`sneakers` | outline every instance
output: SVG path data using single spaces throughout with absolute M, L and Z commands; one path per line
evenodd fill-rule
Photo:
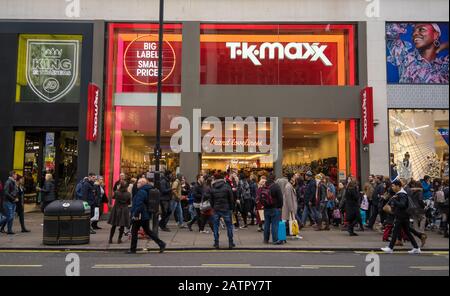
M 256 230 L 259 232 L 263 232 L 263 228 L 261 227 L 260 227 Z
M 358 236 L 358 234 L 353 232 L 348 234 L 351 236 Z
M 381 252 L 382 251 L 386 253 L 391 254 L 393 253 L 393 249 L 392 249 L 389 247 L 384 247 L 386 248 L 381 248 Z
M 214 243 L 213 247 L 216 249 L 219 249 L 219 243 Z
M 421 249 L 419 248 L 413 248 L 412 250 L 408 251 L 408 254 L 419 254 L 421 253 Z
M 207 234 L 211 233 L 207 230 L 201 230 L 203 231 L 199 231 L 199 233 L 203 234 Z
M 421 248 L 423 248 L 425 244 L 427 239 L 427 235 L 426 234 L 422 234 L 420 239 L 421 241 Z
M 229 242 L 229 248 L 228 249 L 230 250 L 236 247 L 236 245 L 235 244 L 231 242 L 230 244 Z
M 246 229 L 249 227 L 246 225 L 242 225 L 244 226 L 239 227 L 239 229 Z

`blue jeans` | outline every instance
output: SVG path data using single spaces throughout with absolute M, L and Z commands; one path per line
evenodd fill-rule
M 230 244 L 233 243 L 233 228 L 231 215 L 231 211 L 215 211 L 215 213 L 213 217 L 214 225 L 214 240 L 215 244 L 219 244 L 219 232 L 220 218 L 223 218 L 227 228 L 227 233 L 228 239 Z
M 312 218 L 316 224 L 317 223 L 318 223 L 320 219 L 320 213 L 315 206 L 313 206 L 305 205 L 302 216 L 301 222 L 304 226 L 305 224 L 309 214 L 311 214 Z
M 178 225 L 182 226 L 184 221 L 182 208 L 181 206 L 181 202 L 179 201 L 172 200 L 171 203 L 171 211 L 173 214 L 174 212 L 177 217 L 178 221 Z
M 7 230 L 8 232 L 12 232 L 13 223 L 15 215 L 16 205 L 15 203 L 12 203 L 8 201 L 4 201 L 4 206 L 6 217 L 5 221 L 1 223 L 1 225 L 2 227 L 5 223 L 7 226 Z
M 279 209 L 264 209 L 264 215 L 265 219 L 264 224 L 264 241 L 268 242 L 270 237 L 270 229 L 272 232 L 272 238 L 273 242 L 277 242 L 278 240 L 278 226 L 281 219 L 281 210 Z

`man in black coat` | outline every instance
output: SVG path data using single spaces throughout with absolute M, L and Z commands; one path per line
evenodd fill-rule
M 161 219 L 159 223 L 159 227 L 160 227 L 162 231 L 170 232 L 170 229 L 166 227 L 168 223 L 170 218 L 171 212 L 171 208 L 172 190 L 170 182 L 172 175 L 170 171 L 166 171 L 163 177 L 161 177 L 160 184 L 160 193 Z
M 369 220 L 368 229 L 373 231 L 373 227 L 376 221 L 378 214 L 380 214 L 380 218 L 382 218 L 382 213 L 379 212 L 380 208 L 380 203 L 382 198 L 385 191 L 385 185 L 383 182 L 383 177 L 381 176 L 377 176 L 375 186 L 372 198 L 371 211 L 371 215 Z
M 315 180 L 311 171 L 308 171 L 305 176 L 307 182 L 304 195 L 304 208 L 302 216 L 301 227 L 303 227 L 304 226 L 309 215 L 313 217 L 314 222 L 318 225 L 319 219 L 319 213 L 316 206 L 316 191 L 317 185 Z
M 214 180 L 212 183 L 212 187 L 210 200 L 211 206 L 215 210 L 214 219 L 214 247 L 219 250 L 219 231 L 220 219 L 223 218 L 227 228 L 227 232 L 229 243 L 229 250 L 236 246 L 235 245 L 233 239 L 233 233 L 232 216 L 231 218 L 234 202 L 234 197 L 233 192 L 230 186 L 225 182 L 224 177 L 222 173 L 219 173 L 214 176 Z
M 95 184 L 96 175 L 93 173 L 89 173 L 87 181 L 83 183 L 82 188 L 82 200 L 88 203 L 90 207 L 91 213 L 91 218 L 93 218 L 95 214 L 95 208 L 97 205 L 94 182 Z M 91 234 L 95 234 L 96 233 L 91 227 Z
M 409 254 L 420 254 L 421 251 L 412 234 L 411 234 L 409 221 L 408 206 L 408 196 L 406 192 L 403 188 L 403 184 L 400 180 L 396 180 L 392 182 L 392 188 L 395 194 L 388 203 L 393 210 L 394 217 L 395 217 L 392 236 L 389 246 L 381 249 L 384 253 L 392 253 L 397 239 L 399 235 L 402 229 L 413 246 L 412 250 L 408 251 Z

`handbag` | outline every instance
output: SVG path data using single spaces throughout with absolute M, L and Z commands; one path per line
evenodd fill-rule
M 387 204 L 383 207 L 383 211 L 389 214 L 392 214 L 392 207 L 388 204 Z
M 94 210 L 94 215 L 91 219 L 90 221 L 93 222 L 99 221 L 100 211 L 99 212 L 99 207 L 95 207 Z
M 292 212 L 290 215 L 289 226 L 290 235 L 293 236 L 297 236 L 299 233 L 299 226 L 297 221 L 293 215 L 292 216 Z

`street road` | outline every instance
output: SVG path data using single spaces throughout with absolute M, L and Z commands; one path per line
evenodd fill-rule
M 80 259 L 80 276 L 153 276 L 157 275 L 164 276 L 283 276 L 289 275 L 302 276 L 334 275 L 339 276 L 364 276 L 367 265 L 371 262 L 366 262 L 367 252 L 332 252 L 310 251 L 257 251 L 253 250 L 219 251 L 169 251 L 163 254 L 152 252 L 139 253 L 134 255 L 128 255 L 121 252 L 76 252 Z M 47 251 L 0 251 L 0 276 L 18 276 L 23 275 L 40 276 L 44 275 L 65 276 L 66 268 L 69 263 L 65 261 L 69 252 Z M 410 255 L 402 252 L 393 254 L 379 254 L 380 262 L 380 275 L 385 276 L 403 275 L 408 276 L 449 276 L 449 261 L 448 252 L 431 252 L 420 255 Z

